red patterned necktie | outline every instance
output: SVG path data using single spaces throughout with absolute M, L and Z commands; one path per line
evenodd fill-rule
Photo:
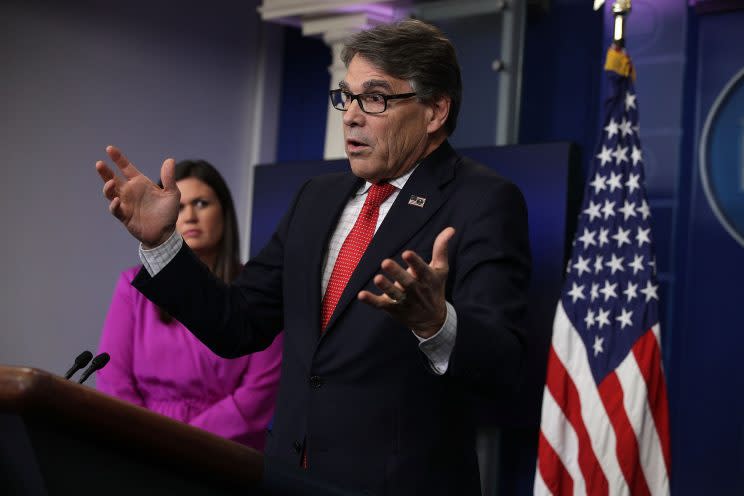
M 389 183 L 382 184 L 373 184 L 370 188 L 360 213 L 353 227 L 346 238 L 339 252 L 322 301 L 321 318 L 321 333 L 324 332 L 334 310 L 353 272 L 373 237 L 379 213 L 379 207 L 397 188 Z

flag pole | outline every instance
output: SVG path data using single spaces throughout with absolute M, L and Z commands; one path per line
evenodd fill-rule
M 636 77 L 635 70 L 629 57 L 625 51 L 625 25 L 626 17 L 631 13 L 631 0 L 615 0 L 612 6 L 612 10 L 614 18 L 613 41 L 608 51 L 605 66 L 605 70 L 611 70 L 623 76 L 631 77 L 634 82 Z M 595 3 L 595 9 L 600 8 L 604 0 L 597 0 Z
M 617 47 L 621 49 L 625 47 L 625 19 L 631 11 L 631 0 L 616 0 L 612 6 L 612 10 L 614 17 L 613 44 Z

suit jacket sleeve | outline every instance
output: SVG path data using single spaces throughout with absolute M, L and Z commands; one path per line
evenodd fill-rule
M 511 388 L 518 385 L 524 356 L 524 332 L 523 328 L 530 274 L 530 257 L 526 205 L 520 190 L 511 183 L 501 180 L 497 185 L 474 197 L 468 208 L 468 220 L 460 228 L 461 234 L 456 243 L 456 253 L 450 257 L 451 294 L 447 297 L 456 309 L 458 321 L 457 335 L 447 374 L 451 377 L 464 380 L 471 385 L 491 387 L 496 383 Z
M 287 228 L 303 186 L 269 242 L 260 253 L 246 264 L 233 284 L 228 285 L 215 276 L 211 272 L 184 243 L 175 258 L 152 278 L 143 267 L 131 284 L 149 299 L 172 315 L 215 353 L 223 358 L 234 358 L 267 348 L 283 328 L 283 280 L 284 246 L 287 234 Z

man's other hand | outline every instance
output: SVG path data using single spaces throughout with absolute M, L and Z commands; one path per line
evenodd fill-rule
M 407 250 L 402 253 L 402 258 L 409 267 L 405 269 L 392 259 L 386 259 L 380 264 L 384 274 L 375 275 L 374 284 L 383 292 L 380 296 L 367 291 L 361 291 L 358 295 L 359 300 L 385 311 L 423 338 L 428 338 L 435 334 L 444 324 L 447 314 L 445 295 L 445 285 L 449 269 L 448 260 L 448 243 L 456 231 L 450 226 L 439 233 L 434 242 L 431 262 L 427 264 L 420 256 L 411 250 Z

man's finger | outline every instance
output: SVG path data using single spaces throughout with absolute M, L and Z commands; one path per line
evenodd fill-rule
M 416 282 L 413 276 L 404 269 L 396 262 L 390 259 L 386 259 L 382 261 L 381 267 L 386 274 L 394 281 L 398 282 L 403 288 L 407 288 L 411 285 Z
M 428 277 L 431 273 L 431 269 L 427 263 L 415 252 L 411 250 L 406 250 L 402 255 L 403 260 L 408 264 L 409 270 L 415 278 L 421 281 L 427 280 Z
M 116 183 L 115 179 L 111 179 L 104 184 L 103 189 L 103 193 L 106 198 L 111 201 L 117 196 Z
M 126 178 L 131 179 L 141 174 L 136 167 L 123 155 L 119 149 L 114 146 L 110 145 L 106 148 L 107 154 Z
M 447 227 L 438 235 L 434 242 L 431 265 L 433 268 L 440 269 L 448 269 L 448 243 L 455 233 L 455 229 L 451 227 Z
M 384 309 L 390 306 L 389 297 L 387 300 L 385 295 L 376 295 L 368 291 L 364 290 L 359 292 L 357 296 L 358 300 L 359 300 L 376 308 L 380 309 Z
M 163 185 L 164 190 L 170 191 L 171 190 L 177 190 L 177 187 L 175 179 L 175 160 L 172 158 L 167 158 L 163 163 L 161 167 L 161 181 Z
M 95 165 L 96 170 L 99 175 L 104 182 L 108 181 L 115 178 L 114 172 L 107 166 L 105 162 L 101 161 L 97 161 Z
M 117 197 L 110 202 L 109 206 L 109 210 L 118 220 L 123 221 L 124 215 L 120 207 L 120 199 Z
M 405 298 L 405 292 L 403 288 L 400 284 L 393 284 L 390 280 L 379 274 L 373 279 L 375 286 L 388 296 L 392 303 L 398 302 Z

